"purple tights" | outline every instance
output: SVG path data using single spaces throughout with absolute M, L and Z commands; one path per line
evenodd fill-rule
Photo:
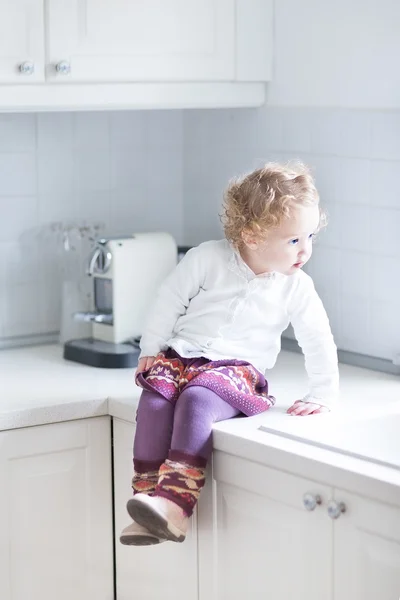
M 137 426 L 134 443 L 134 458 L 140 461 L 163 462 L 168 456 L 170 449 L 188 455 L 201 457 L 207 460 L 212 452 L 212 423 L 231 418 L 241 413 L 223 400 L 214 392 L 204 387 L 198 386 L 189 386 L 181 393 L 175 405 L 157 393 L 144 390 L 141 396 L 137 413 Z

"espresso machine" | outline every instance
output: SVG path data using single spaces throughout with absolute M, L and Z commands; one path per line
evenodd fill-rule
M 73 318 L 91 323 L 92 337 L 70 340 L 64 344 L 64 358 L 73 361 L 96 367 L 109 368 L 137 367 L 139 352 L 139 343 L 148 310 L 151 305 L 158 287 L 176 265 L 178 260 L 178 250 L 174 238 L 166 233 L 137 233 L 129 237 L 98 239 L 89 258 L 87 273 L 93 280 L 94 311 L 88 312 L 79 312 L 74 314 Z

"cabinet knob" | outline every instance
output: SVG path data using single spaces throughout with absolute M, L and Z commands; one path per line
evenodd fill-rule
M 29 61 L 26 61 L 22 63 L 18 66 L 20 73 L 24 75 L 32 75 L 34 72 L 34 63 Z
M 303 496 L 303 504 L 306 510 L 311 511 L 315 510 L 316 506 L 322 504 L 322 500 L 321 496 L 308 493 Z
M 61 61 L 55 65 L 56 72 L 62 75 L 68 75 L 71 71 L 71 66 L 69 62 L 65 61 Z
M 346 512 L 346 505 L 342 502 L 336 502 L 335 500 L 331 500 L 328 504 L 327 509 L 328 514 L 330 518 L 335 519 L 339 518 L 342 513 Z

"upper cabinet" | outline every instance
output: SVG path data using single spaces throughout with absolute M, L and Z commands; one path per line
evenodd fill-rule
M 115 108 L 161 108 L 259 106 L 265 100 L 265 82 L 270 79 L 272 59 L 272 0 L 72 0 L 2 0 L 0 7 L 0 85 L 0 110 Z
M 44 81 L 44 11 L 43 0 L 1 0 L 0 5 L 0 82 L 20 84 L 35 83 Z
M 235 79 L 235 0 L 76 0 L 72 3 L 61 0 L 50 0 L 48 20 L 48 77 L 79 82 L 176 81 L 231 81 Z M 56 67 L 62 63 L 69 64 L 70 71 L 58 73 Z

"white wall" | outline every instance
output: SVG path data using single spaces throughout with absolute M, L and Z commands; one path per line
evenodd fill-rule
M 0 338 L 37 334 L 59 330 L 60 323 L 60 290 L 63 260 L 70 260 L 63 251 L 60 238 L 52 229 L 52 224 L 105 222 L 104 234 L 117 235 L 146 230 L 168 230 L 182 242 L 183 228 L 182 177 L 182 113 L 178 111 L 137 111 L 112 113 L 63 113 L 0 115 L 0 207 L 2 216 L 0 230 Z
M 330 109 L 265 108 L 257 110 L 233 111 L 196 111 L 185 116 L 185 176 L 184 181 L 186 242 L 193 244 L 222 235 L 218 217 L 223 191 L 230 178 L 258 166 L 268 160 L 286 161 L 299 157 L 313 168 L 322 201 L 330 216 L 328 228 L 320 236 L 308 269 L 326 306 L 339 348 L 391 359 L 400 350 L 400 315 L 398 298 L 400 294 L 400 246 L 398 239 L 400 228 L 400 112 L 360 111 Z
M 325 106 L 371 108 L 398 108 L 400 104 L 400 71 L 398 67 L 398 58 L 400 54 L 400 3 L 396 0 L 276 0 L 274 4 L 275 26 L 273 79 L 269 89 L 269 104 L 284 106 Z
M 330 213 L 330 223 L 325 233 L 321 235 L 309 268 L 329 315 L 339 348 L 389 359 L 400 352 L 400 315 L 398 298 L 400 294 L 400 246 L 398 239 L 400 228 L 400 73 L 397 63 L 400 52 L 400 4 L 395 0 L 363 0 L 328 2 L 317 0 L 279 0 L 275 5 L 275 54 L 273 79 L 268 88 L 268 104 L 262 109 L 198 111 L 186 112 L 184 118 L 184 161 L 185 232 L 187 244 L 221 236 L 218 216 L 223 191 L 229 179 L 272 159 L 285 161 L 299 157 L 313 167 L 323 203 Z M 398 110 L 383 110 L 391 106 Z
M 388 359 L 400 351 L 399 266 L 400 197 L 398 180 L 400 161 L 400 72 L 396 63 L 400 52 L 400 4 L 395 0 L 358 0 L 329 3 L 318 0 L 281 0 L 275 3 L 275 54 L 273 80 L 268 87 L 268 105 L 260 109 L 233 110 L 17 115 L 0 115 L 0 201 L 2 220 L 0 231 L 0 337 L 32 334 L 57 330 L 60 322 L 60 255 L 48 223 L 103 220 L 106 224 L 105 234 L 116 234 L 156 228 L 171 230 L 179 242 L 193 244 L 222 235 L 218 218 L 223 191 L 229 179 L 270 159 L 286 160 L 299 157 L 313 166 L 323 202 L 330 212 L 330 225 L 319 241 L 309 268 L 328 311 L 339 347 Z

